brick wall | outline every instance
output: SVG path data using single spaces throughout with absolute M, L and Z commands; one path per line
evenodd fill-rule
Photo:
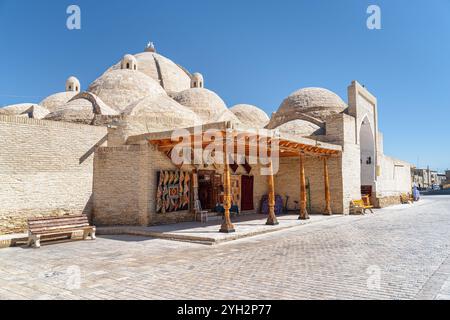
M 282 158 L 280 162 L 280 169 L 275 178 L 275 184 L 276 192 L 284 198 L 289 195 L 289 207 L 293 209 L 294 201 L 300 201 L 300 169 L 299 158 Z M 324 213 L 325 207 L 325 193 L 324 170 L 323 160 L 317 157 L 305 157 L 305 175 L 310 184 L 311 213 L 316 213 L 320 214 Z M 341 157 L 329 158 L 328 163 L 330 185 L 331 205 L 333 213 L 340 214 L 344 213 L 342 198 L 343 191 L 342 188 L 342 182 Z
M 90 215 L 91 208 L 93 157 L 92 153 L 94 146 L 106 137 L 106 128 L 9 116 L 0 116 L 0 234 L 20 232 L 26 230 L 26 220 L 29 217 L 83 212 Z
M 146 167 L 148 158 L 148 146 L 128 146 L 103 148 L 99 148 L 95 154 L 94 161 L 94 169 L 93 200 L 94 204 L 93 217 L 94 224 L 99 226 L 112 224 L 117 225 L 145 225 L 148 223 L 147 206 L 148 206 L 146 196 L 148 192 Z
M 141 145 L 127 145 L 129 146 L 99 148 L 95 154 L 94 165 L 94 174 L 93 201 L 94 205 L 93 216 L 94 223 L 99 226 L 106 225 L 138 225 L 142 226 L 190 221 L 194 219 L 193 212 L 185 211 L 166 213 L 156 213 L 157 173 L 162 170 L 178 170 L 166 155 L 156 150 L 153 146 Z M 267 193 L 268 180 L 266 176 L 260 176 L 260 165 L 253 165 L 251 173 L 254 177 L 254 197 L 255 211 L 259 210 L 261 197 Z M 219 173 L 223 174 L 223 167 L 219 166 L 209 168 Z M 180 169 L 187 172 L 192 172 L 193 166 L 184 166 Z M 245 174 L 241 166 L 238 170 L 238 174 Z
M 383 155 L 380 160 L 381 164 L 381 171 L 377 181 L 377 198 L 387 198 L 398 199 L 401 193 L 412 193 L 412 188 L 411 165 L 403 161 L 399 160 Z M 391 202 L 393 200 L 386 200 L 385 203 Z

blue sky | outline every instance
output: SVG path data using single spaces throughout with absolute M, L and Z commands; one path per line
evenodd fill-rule
M 450 167 L 450 6 L 450 0 L 410 1 L 401 0 L 389 1 L 370 0 L 312 1 L 201 0 L 181 1 L 50 0 L 44 1 L 0 0 L 0 60 L 2 64 L 0 75 L 0 106 L 22 102 L 37 102 L 50 94 L 64 90 L 65 79 L 72 74 L 80 79 L 83 89 L 125 54 L 141 52 L 148 40 L 154 41 L 158 51 L 193 72 L 198 71 L 204 75 L 207 87 L 217 92 L 229 106 L 239 103 L 255 104 L 269 113 L 275 111 L 286 96 L 301 87 L 318 86 L 328 88 L 347 100 L 347 87 L 353 79 L 363 83 L 378 98 L 380 130 L 385 134 L 385 153 L 413 163 L 443 170 Z M 66 8 L 71 4 L 80 5 L 82 12 L 82 30 L 69 31 L 66 27 Z M 382 12 L 382 30 L 370 30 L 366 28 L 366 9 L 371 4 L 380 5 Z

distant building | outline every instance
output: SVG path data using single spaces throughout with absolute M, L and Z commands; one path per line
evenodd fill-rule
M 445 186 L 443 185 L 447 184 L 447 177 L 445 173 L 438 173 L 437 175 L 437 179 L 436 184 L 440 185 L 441 186 Z
M 425 189 L 430 188 L 435 184 L 442 186 L 446 184 L 446 181 L 450 181 L 447 177 L 450 175 L 450 171 L 447 171 L 446 174 L 442 173 L 438 173 L 437 171 L 431 170 L 428 168 L 424 169 L 412 168 L 412 182 L 416 185 L 421 189 Z

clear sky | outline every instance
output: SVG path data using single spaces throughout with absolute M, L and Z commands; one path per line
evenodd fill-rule
M 269 114 L 277 109 L 284 98 L 299 88 L 313 86 L 325 87 L 335 92 L 347 102 L 347 86 L 356 79 L 378 97 L 380 130 L 385 134 L 385 153 L 423 167 L 429 165 L 433 168 L 443 170 L 450 167 L 450 0 L 413 1 L 349 0 L 290 0 L 192 0 L 188 1 L 88 0 L 0 0 L 0 106 L 23 102 L 37 102 L 53 93 L 63 91 L 66 78 L 72 74 L 79 78 L 84 89 L 110 66 L 119 61 L 124 54 L 141 52 L 148 41 L 154 41 L 158 51 L 193 72 L 199 71 L 205 76 L 206 86 L 219 94 L 229 106 L 239 103 L 247 103 L 259 106 Z M 66 9 L 71 4 L 80 5 L 82 13 L 82 29 L 69 31 L 66 27 Z M 382 15 L 382 30 L 369 30 L 366 26 L 367 8 L 371 3 L 380 6 Z

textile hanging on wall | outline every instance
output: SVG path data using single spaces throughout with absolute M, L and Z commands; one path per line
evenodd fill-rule
M 180 211 L 189 209 L 190 189 L 190 175 L 188 172 L 180 171 L 162 171 L 158 173 L 158 186 L 156 198 L 156 213 L 162 213 Z
M 234 163 L 229 165 L 229 166 L 233 173 L 237 173 L 236 172 L 239 167 L 239 165 L 234 162 Z
M 245 158 L 245 163 L 242 165 L 246 171 L 249 176 L 250 172 L 251 174 L 252 168 L 249 164 L 247 160 L 247 158 Z

